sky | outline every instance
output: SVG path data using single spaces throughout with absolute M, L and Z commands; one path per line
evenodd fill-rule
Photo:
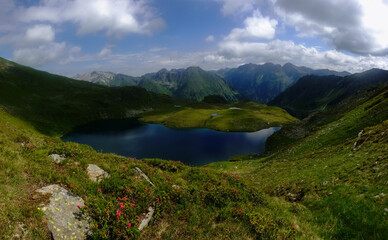
M 279 64 L 291 63 L 316 69 L 325 68 L 341 71 L 359 72 L 374 68 L 388 69 L 388 0 L 142 0 L 0 0 L 0 57 L 39 69 L 67 76 L 93 71 L 108 71 L 136 76 L 166 68 L 168 69 L 198 66 L 206 70 L 213 70 L 250 63 L 261 64 L 268 62 Z

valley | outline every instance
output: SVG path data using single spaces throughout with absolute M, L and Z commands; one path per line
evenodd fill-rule
M 250 101 L 224 102 L 215 97 L 193 102 L 186 99 L 176 99 L 166 95 L 153 93 L 137 86 L 109 87 L 71 79 L 43 72 L 1 59 L 0 64 L 0 170 L 0 208 L 0 237 L 5 239 L 17 236 L 27 239 L 47 239 L 51 237 L 47 218 L 43 210 L 50 196 L 37 194 L 36 190 L 51 184 L 57 184 L 71 193 L 83 198 L 86 206 L 76 210 L 88 215 L 92 239 L 124 239 L 128 238 L 149 239 L 226 239 L 387 239 L 387 196 L 388 96 L 387 71 L 376 69 L 343 77 L 308 76 L 302 78 L 277 96 L 269 105 Z M 60 137 L 77 126 L 103 119 L 125 119 L 133 117 L 145 122 L 160 123 L 173 128 L 207 128 L 222 131 L 246 131 L 251 132 L 270 127 L 283 127 L 267 139 L 265 153 L 233 157 L 233 161 L 221 161 L 198 167 L 191 167 L 176 161 L 163 160 L 158 158 L 138 159 L 134 156 L 125 157 L 114 154 L 100 152 L 87 145 L 61 141 Z M 87 171 L 89 164 L 95 164 L 109 173 L 110 177 L 98 182 L 90 181 Z M 148 227 L 140 231 L 138 227 L 151 205 L 155 212 Z M 50 157 L 51 153 L 64 156 L 65 160 L 55 163 Z M 152 185 L 138 174 L 137 167 L 152 180 Z M 313 92 L 318 83 L 321 91 Z

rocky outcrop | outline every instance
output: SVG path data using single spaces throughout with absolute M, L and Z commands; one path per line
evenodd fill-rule
M 89 164 L 87 170 L 88 175 L 91 180 L 96 182 L 100 182 L 101 180 L 105 178 L 109 178 L 110 176 L 107 172 L 100 168 L 96 165 L 92 164 Z
M 154 213 L 154 209 L 151 207 L 148 208 L 148 213 L 146 214 L 144 218 L 141 222 L 138 228 L 139 231 L 142 231 L 145 227 L 149 226 L 148 225 L 151 220 Z
M 65 189 L 57 185 L 49 185 L 36 191 L 43 194 L 52 194 L 49 204 L 41 209 L 44 213 L 47 219 L 48 227 L 52 234 L 54 240 L 61 239 L 85 239 L 89 233 L 89 224 L 87 220 L 87 216 L 82 213 L 79 208 L 84 206 L 84 200 L 81 198 L 69 192 Z
M 154 185 L 150 180 L 148 176 L 143 172 L 142 171 L 140 168 L 136 167 L 134 168 L 137 173 L 138 171 L 138 175 L 139 173 L 145 180 L 146 178 L 146 182 L 147 180 L 153 187 Z

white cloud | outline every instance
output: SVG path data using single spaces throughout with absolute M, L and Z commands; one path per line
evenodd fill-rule
M 272 39 L 275 37 L 276 25 L 278 24 L 277 20 L 267 17 L 263 17 L 260 12 L 256 9 L 251 17 L 246 18 L 244 22 L 244 28 L 236 28 L 232 30 L 230 34 L 226 38 L 226 40 L 246 40 L 267 39 Z
M 388 21 L 388 5 L 386 1 L 380 0 L 366 1 L 368 0 L 320 0 L 316 1 L 306 0 L 295 0 L 291 1 L 285 0 L 272 0 L 274 3 L 275 10 L 282 19 L 284 23 L 295 28 L 301 37 L 317 36 L 322 37 L 327 44 L 339 50 L 343 50 L 357 54 L 364 55 L 388 55 L 388 28 L 385 26 Z
M 161 29 L 165 26 L 164 21 L 154 15 L 152 10 L 147 4 L 148 0 L 52 0 L 50 1 L 44 1 L 38 6 L 34 6 L 20 10 L 21 20 L 27 22 L 38 21 L 42 21 L 55 23 L 72 22 L 78 25 L 78 33 L 82 35 L 102 31 L 106 31 L 107 35 L 118 35 L 134 33 L 137 34 L 150 34 L 154 31 Z
M 209 42 L 207 43 L 214 42 L 215 41 L 215 37 L 212 35 L 210 35 L 205 38 L 205 42 Z
M 222 4 L 222 6 L 221 10 L 224 15 L 241 15 L 239 14 L 250 12 L 256 8 L 257 6 L 261 1 L 259 0 L 214 0 Z
M 26 41 L 33 44 L 46 43 L 54 41 L 55 36 L 55 32 L 54 31 L 50 25 L 36 25 L 28 29 L 27 30 L 25 36 L 25 41 Z
M 294 64 L 315 68 L 327 68 L 340 71 L 346 70 L 352 72 L 358 72 L 367 70 L 374 67 L 385 69 L 388 69 L 388 57 L 361 56 L 357 57 L 348 55 L 335 50 L 321 51 L 314 47 L 307 47 L 301 44 L 296 44 L 291 41 L 274 40 L 267 43 L 255 42 L 223 41 L 225 42 L 220 43 L 218 55 L 223 59 L 238 59 L 246 63 L 252 62 L 257 63 L 271 62 L 279 64 L 290 62 Z
M 111 47 L 107 46 L 103 48 L 97 55 L 98 58 L 102 58 L 107 57 L 113 54 L 112 53 Z
M 65 54 L 66 44 L 62 42 L 63 43 L 51 43 L 32 48 L 23 48 L 15 50 L 13 54 L 13 58 L 16 62 L 30 66 L 39 66 L 56 61 L 59 59 L 62 59 L 63 55 Z

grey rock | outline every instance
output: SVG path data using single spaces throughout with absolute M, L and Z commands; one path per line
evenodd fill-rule
M 365 130 L 361 130 L 358 134 L 359 139 L 362 135 L 364 131 Z
M 48 156 L 53 159 L 55 163 L 59 164 L 60 163 L 64 160 L 66 159 L 64 155 L 55 154 L 52 154 Z
M 146 227 L 147 227 L 150 221 L 151 220 L 154 213 L 154 209 L 151 207 L 149 207 L 148 210 L 148 212 L 145 217 L 141 222 L 138 228 L 139 231 L 141 231 Z
M 69 192 L 65 189 L 57 185 L 49 185 L 36 191 L 43 194 L 52 194 L 50 201 L 48 205 L 42 208 L 48 221 L 48 228 L 52 233 L 54 240 L 61 239 L 86 239 L 89 233 L 89 228 L 88 217 L 80 211 L 80 210 L 77 206 L 84 206 L 84 200 L 81 198 Z
M 137 171 L 143 178 L 145 178 L 153 187 L 154 185 L 150 180 L 148 176 L 143 172 L 142 171 L 140 168 L 136 167 L 134 168 L 136 172 Z
M 109 174 L 102 169 L 98 167 L 99 166 L 93 164 L 89 164 L 87 170 L 88 175 L 91 180 L 96 182 L 100 182 L 101 180 L 105 178 L 109 178 L 110 176 Z

